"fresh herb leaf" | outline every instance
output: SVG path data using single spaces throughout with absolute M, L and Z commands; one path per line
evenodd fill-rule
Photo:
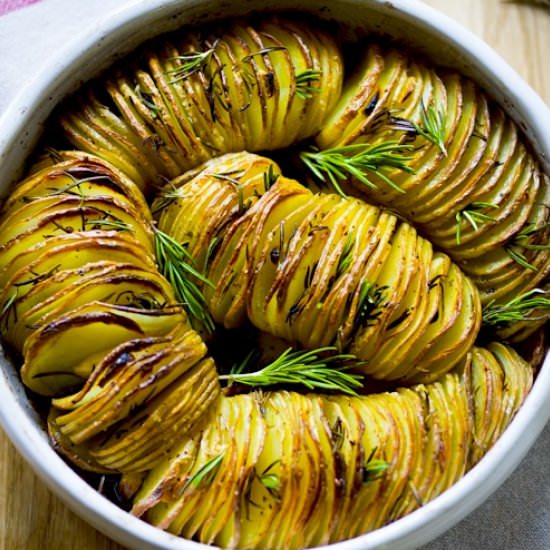
M 513 243 L 511 243 L 504 247 L 509 256 L 518 264 L 524 268 L 532 271 L 536 271 L 538 269 L 533 265 L 531 264 L 524 253 L 521 249 L 521 247 Z
M 542 244 L 536 241 L 548 242 L 545 236 L 550 224 L 546 223 L 538 227 L 531 223 L 527 223 L 514 237 L 505 247 L 505 249 L 512 259 L 524 268 L 535 272 L 537 268 L 529 262 L 524 252 L 526 250 L 530 251 L 547 250 L 550 248 L 549 244 Z
M 484 210 L 497 207 L 495 204 L 483 202 L 473 202 L 460 211 L 456 213 L 455 217 L 456 223 L 456 243 L 458 246 L 461 242 L 461 227 L 463 220 L 466 220 L 472 227 L 475 231 L 479 231 L 479 225 L 487 221 L 496 221 L 496 219 L 481 211 Z
M 214 332 L 215 325 L 207 306 L 206 300 L 202 291 L 194 281 L 213 287 L 211 282 L 193 266 L 193 260 L 189 253 L 183 245 L 161 230 L 155 229 L 154 248 L 160 271 L 171 284 L 178 298 L 192 321 L 199 322 L 208 332 Z
M 368 325 L 369 321 L 375 320 L 380 314 L 380 307 L 384 298 L 384 293 L 385 287 L 380 287 L 377 285 L 367 281 L 363 281 L 360 288 L 357 308 L 354 323 L 355 327 L 364 327 Z
M 219 375 L 219 380 L 227 380 L 229 385 L 236 383 L 253 386 L 268 386 L 280 384 L 295 384 L 302 385 L 311 390 L 316 389 L 334 390 L 351 395 L 356 395 L 356 389 L 362 386 L 362 375 L 347 372 L 350 368 L 364 365 L 364 362 L 359 362 L 354 354 L 335 354 L 336 347 L 328 346 L 306 351 L 293 351 L 291 347 L 286 350 L 276 359 L 258 371 L 249 373 L 242 371 L 251 366 L 254 356 L 249 354 L 243 362 L 235 366 L 228 375 Z
M 390 465 L 385 461 L 378 459 L 373 458 L 376 452 L 377 448 L 375 447 L 370 454 L 367 460 L 364 464 L 362 470 L 362 479 L 363 483 L 368 483 L 375 480 L 380 479 L 384 472 L 388 469 Z
M 309 99 L 313 97 L 313 94 L 320 93 L 320 88 L 318 87 L 311 86 L 311 83 L 319 81 L 322 74 L 321 70 L 308 69 L 296 75 L 296 95 L 302 99 Z
M 273 166 L 274 165 L 270 164 L 267 171 L 263 174 L 264 191 L 267 192 L 276 182 L 279 177 L 279 174 L 274 174 L 273 170 Z
M 238 203 L 238 212 L 241 213 L 245 211 L 247 207 L 244 203 L 243 192 L 243 184 L 238 180 L 225 174 L 219 173 L 217 174 L 212 174 L 213 177 L 221 180 L 226 181 L 234 185 L 237 193 Z
M 435 108 L 432 106 L 426 107 L 423 101 L 421 101 L 421 111 L 420 116 L 421 120 L 420 124 L 414 122 L 407 119 L 396 117 L 391 117 L 392 127 L 397 130 L 416 133 L 437 146 L 444 155 L 447 156 L 447 152 L 445 144 L 446 115 L 443 109 Z
M 274 46 L 270 47 L 266 47 L 245 56 L 240 60 L 246 63 L 251 61 L 253 57 L 258 56 L 263 56 L 275 52 L 284 50 L 288 49 L 284 46 Z
M 17 288 L 11 295 L 4 303 L 0 311 L 0 318 L 5 328 L 7 328 L 10 321 L 10 317 L 12 317 L 15 324 L 18 319 L 16 301 L 18 297 L 18 293 Z
M 546 318 L 541 316 L 529 317 L 530 314 L 536 310 L 550 311 L 550 298 L 545 297 L 550 293 L 549 291 L 536 288 L 516 297 L 504 304 L 496 304 L 494 300 L 488 303 L 483 309 L 482 319 L 484 324 L 488 325 L 499 326 L 514 322 L 529 321 L 536 321 Z
M 281 462 L 280 459 L 276 459 L 263 470 L 260 474 L 256 474 L 259 481 L 267 490 L 272 497 L 277 500 L 280 500 L 280 496 L 281 482 L 279 476 L 271 471 L 275 466 Z
M 349 233 L 343 249 L 339 259 L 336 271 L 336 276 L 339 277 L 345 273 L 349 268 L 353 260 L 353 256 L 355 241 L 351 233 Z
M 184 80 L 196 73 L 202 71 L 209 62 L 220 40 L 216 40 L 208 49 L 202 52 L 193 52 L 171 58 L 180 62 L 180 66 L 174 69 L 167 71 L 166 74 L 171 77 L 170 83 L 172 84 L 182 80 Z
M 150 110 L 152 118 L 157 118 L 159 114 L 160 108 L 159 106 L 155 104 L 151 93 L 143 91 L 140 84 L 137 84 L 134 89 L 134 91 L 138 97 L 141 103 L 142 103 Z
M 192 477 L 188 479 L 184 486 L 183 491 L 190 487 L 194 489 L 198 488 L 202 485 L 211 485 L 219 470 L 224 457 L 224 453 L 221 453 L 209 460 L 196 471 Z
M 401 193 L 405 192 L 386 175 L 383 171 L 389 168 L 396 168 L 411 174 L 415 172 L 407 163 L 413 158 L 405 153 L 414 150 L 412 146 L 401 144 L 397 142 L 386 142 L 378 145 L 356 144 L 324 150 L 305 151 L 300 154 L 300 159 L 320 181 L 333 186 L 337 193 L 343 197 L 347 196 L 339 183 L 347 181 L 349 177 L 354 178 L 364 185 L 371 188 L 377 188 L 377 184 L 369 178 L 369 174 L 374 174 L 395 190 Z

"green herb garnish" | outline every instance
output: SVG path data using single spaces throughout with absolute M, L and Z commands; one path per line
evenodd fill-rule
M 214 331 L 215 325 L 207 306 L 206 300 L 202 291 L 194 281 L 213 287 L 211 282 L 193 266 L 193 260 L 186 248 L 166 233 L 155 228 L 155 236 L 154 240 L 155 252 L 160 271 L 172 285 L 176 294 L 192 321 L 199 322 L 209 333 Z
M 209 460 L 196 471 L 193 476 L 188 479 L 184 486 L 183 491 L 184 491 L 189 487 L 195 489 L 203 485 L 211 485 L 219 470 L 224 457 L 224 453 L 221 453 Z
M 392 125 L 394 129 L 400 130 L 408 132 L 413 132 L 423 137 L 427 140 L 436 145 L 445 156 L 447 155 L 445 144 L 446 115 L 443 109 L 435 108 L 432 106 L 426 107 L 423 101 L 421 101 L 421 123 L 419 124 L 409 120 L 397 117 L 391 117 Z
M 514 322 L 542 320 L 545 317 L 528 317 L 532 312 L 538 309 L 546 310 L 550 311 L 550 298 L 546 297 L 550 292 L 541 289 L 535 288 L 515 298 L 504 304 L 495 304 L 494 300 L 488 303 L 483 309 L 482 319 L 484 324 L 498 326 Z
M 368 326 L 369 321 L 375 321 L 381 313 L 380 307 L 384 298 L 385 287 L 380 287 L 377 285 L 367 281 L 363 281 L 360 288 L 357 308 L 354 323 L 355 328 Z
M 202 52 L 195 52 L 177 56 L 170 58 L 178 61 L 182 64 L 174 69 L 168 71 L 165 73 L 173 78 L 169 82 L 172 84 L 188 78 L 192 75 L 203 70 L 211 58 L 220 40 L 216 40 L 208 49 Z
M 249 373 L 244 371 L 253 364 L 257 355 L 252 352 L 241 363 L 234 366 L 229 374 L 219 376 L 219 380 L 227 380 L 229 385 L 236 383 L 253 386 L 270 386 L 280 384 L 293 384 L 302 385 L 311 390 L 315 389 L 334 390 L 351 395 L 357 395 L 356 388 L 362 387 L 362 375 L 347 372 L 352 367 L 364 365 L 364 362 L 358 361 L 355 355 L 334 353 L 338 349 L 332 346 L 328 346 L 306 351 L 293 351 L 291 347 L 286 350 L 276 359 L 258 371 Z M 344 362 L 353 363 L 345 366 Z
M 279 500 L 280 496 L 281 481 L 278 475 L 271 472 L 271 471 L 276 465 L 280 463 L 280 459 L 277 459 L 270 464 L 264 469 L 262 473 L 257 475 L 258 479 L 267 490 L 274 499 Z
M 140 84 L 137 84 L 134 89 L 134 91 L 141 103 L 142 103 L 148 108 L 151 113 L 152 118 L 157 118 L 159 114 L 160 108 L 159 106 L 155 104 L 151 93 L 143 91 Z
M 379 187 L 369 177 L 369 173 L 377 176 L 395 190 L 401 193 L 405 192 L 386 175 L 383 170 L 390 168 L 395 168 L 410 173 L 414 173 L 413 169 L 407 164 L 412 158 L 404 153 L 414 150 L 412 146 L 401 144 L 397 142 L 386 142 L 378 145 L 356 144 L 324 150 L 318 150 L 300 153 L 300 159 L 320 181 L 326 184 L 330 183 L 341 197 L 347 196 L 342 189 L 340 183 L 346 181 L 350 177 L 354 178 L 366 186 L 372 188 Z
M 288 49 L 284 46 L 273 46 L 269 47 L 266 47 L 245 56 L 240 61 L 247 63 L 251 61 L 253 57 L 258 56 L 263 56 L 275 52 L 284 50 Z
M 527 223 L 514 237 L 505 247 L 505 249 L 511 258 L 524 268 L 535 272 L 537 268 L 529 262 L 524 252 L 526 250 L 532 251 L 545 250 L 549 249 L 550 245 L 546 244 L 539 244 L 532 242 L 533 238 L 541 235 L 543 231 L 547 230 L 550 224 L 546 223 L 541 226 L 537 227 L 532 223 Z
M 336 271 L 336 276 L 338 277 L 344 274 L 349 268 L 352 263 L 354 255 L 353 254 L 354 250 L 355 240 L 350 232 L 347 238 L 343 249 L 339 259 Z
M 312 86 L 311 87 L 311 83 L 319 81 L 322 74 L 321 70 L 308 69 L 296 75 L 296 95 L 303 99 L 309 99 L 313 97 L 313 94 L 320 92 L 320 88 Z
M 479 231 L 479 225 L 487 221 L 496 221 L 494 218 L 482 212 L 484 210 L 497 207 L 495 204 L 483 202 L 472 202 L 472 203 L 460 211 L 456 213 L 455 217 L 456 223 L 456 244 L 461 244 L 461 225 L 463 220 L 466 220 L 472 227 L 475 231 Z
M 279 177 L 279 174 L 274 174 L 273 170 L 273 166 L 274 165 L 270 164 L 267 171 L 263 174 L 264 191 L 267 192 L 275 183 Z
M 374 448 L 371 452 L 367 460 L 364 464 L 362 470 L 362 479 L 363 483 L 368 483 L 380 479 L 384 472 L 388 469 L 390 465 L 385 461 L 378 459 L 373 458 L 376 452 L 377 448 Z

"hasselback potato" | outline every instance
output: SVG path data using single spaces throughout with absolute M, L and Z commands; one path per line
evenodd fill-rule
M 342 184 L 350 184 L 347 190 L 393 209 L 412 223 L 437 246 L 446 252 L 473 280 L 480 291 L 482 303 L 503 304 L 538 287 L 546 285 L 550 269 L 550 225 L 548 221 L 550 202 L 550 180 L 537 161 L 511 118 L 471 81 L 455 73 L 431 67 L 395 49 L 372 44 L 365 47 L 353 77 L 347 80 L 342 95 L 315 140 L 320 152 L 303 158 L 318 168 L 329 159 L 331 148 L 353 147 L 344 156 L 355 154 L 360 143 L 371 148 L 391 142 L 405 159 L 403 166 L 386 165 L 383 175 L 391 181 L 391 185 L 377 173 L 370 172 L 368 185 L 354 176 L 347 178 L 342 172 Z M 539 321 L 530 323 L 531 331 L 543 324 L 549 315 L 547 309 L 532 314 Z M 508 330 L 502 334 L 511 335 L 515 332 Z
M 21 366 L 22 382 L 49 402 L 48 429 L 53 446 L 79 469 L 113 477 L 135 515 L 179 535 L 228 548 L 296 549 L 339 541 L 376 529 L 405 515 L 441 494 L 481 459 L 516 414 L 532 384 L 533 367 L 497 338 L 522 341 L 547 321 L 548 309 L 550 183 L 510 118 L 466 77 L 430 66 L 389 46 L 341 47 L 333 27 L 299 17 L 256 16 L 172 34 L 145 44 L 139 52 L 81 89 L 55 116 L 56 137 L 45 136 L 46 150 L 3 203 L 0 220 L 0 336 Z M 278 163 L 264 155 L 277 150 Z
M 0 277 L 3 289 L 0 298 L 3 314 L 0 329 L 3 339 L 23 355 L 21 374 L 24 384 L 36 393 L 54 397 L 51 427 L 57 447 L 86 468 L 101 471 L 123 471 L 150 467 L 175 441 L 168 436 L 171 429 L 178 438 L 191 428 L 219 391 L 215 367 L 200 336 L 192 329 L 168 282 L 158 273 L 153 250 L 154 233 L 149 209 L 139 189 L 118 170 L 101 159 L 80 152 L 69 152 L 40 162 L 31 175 L 17 186 L 4 205 L 0 236 Z M 141 408 L 138 422 L 135 413 Z
M 299 184 L 282 176 L 278 167 L 270 160 L 246 153 L 236 153 L 209 161 L 202 170 L 173 181 L 152 208 L 160 212 L 159 227 L 184 244 L 197 264 L 206 266 L 206 275 L 212 285 L 204 290 L 209 309 L 215 320 L 227 327 L 240 326 L 246 317 L 258 328 L 306 348 L 335 345 L 342 350 L 348 350 L 366 363 L 364 372 L 377 378 L 428 381 L 451 369 L 467 352 L 479 330 L 481 311 L 477 290 L 446 255 L 433 251 L 429 242 L 418 236 L 414 228 L 393 215 L 354 199 L 344 199 L 334 194 L 315 194 Z
M 528 391 L 532 381 L 532 369 L 508 347 L 495 343 L 484 349 L 474 347 L 457 372 L 447 374 L 437 382 L 361 397 L 307 395 L 285 392 L 255 393 L 221 398 L 205 419 L 199 435 L 184 442 L 179 449 L 146 476 L 133 500 L 132 513 L 171 532 L 223 547 L 280 549 L 309 547 L 350 538 L 385 525 L 427 503 L 453 484 L 474 465 L 504 430 Z
M 221 26 L 173 35 L 169 40 L 156 43 L 154 49 L 149 49 L 131 66 L 117 71 L 78 94 L 73 105 L 61 119 L 66 136 L 77 147 L 105 158 L 125 172 L 142 188 L 163 183 L 163 178 L 172 178 L 210 158 L 232 151 L 249 150 L 253 151 L 281 149 L 315 134 L 340 94 L 343 68 L 341 52 L 332 35 L 319 29 L 313 30 L 301 21 L 275 17 L 248 21 L 237 21 Z

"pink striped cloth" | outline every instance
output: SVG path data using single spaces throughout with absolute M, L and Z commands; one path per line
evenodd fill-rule
M 10 12 L 38 2 L 42 0 L 0 0 L 0 16 L 1 16 Z

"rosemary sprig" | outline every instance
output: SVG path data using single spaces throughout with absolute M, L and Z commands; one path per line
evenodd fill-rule
M 516 297 L 504 304 L 500 305 L 496 305 L 494 300 L 488 303 L 483 309 L 483 313 L 482 317 L 484 324 L 489 325 L 498 326 L 513 322 L 527 321 L 525 320 L 535 321 L 543 319 L 543 317 L 528 317 L 530 313 L 538 309 L 546 310 L 550 310 L 550 298 L 545 297 L 550 291 L 546 291 L 542 289 L 536 288 Z
M 248 63 L 252 60 L 253 57 L 258 56 L 263 56 L 274 52 L 286 50 L 288 49 L 284 46 L 269 46 L 249 54 L 245 56 L 241 59 L 241 62 Z
M 281 482 L 279 476 L 271 471 L 275 466 L 281 462 L 280 459 L 276 459 L 263 470 L 261 474 L 257 474 L 258 479 L 267 490 L 274 499 L 279 500 L 280 498 L 280 494 Z
M 376 480 L 380 478 L 383 474 L 389 467 L 389 463 L 382 460 L 373 458 L 376 452 L 377 448 L 375 447 L 371 452 L 368 458 L 364 464 L 362 470 L 362 479 L 363 483 L 368 483 Z
M 333 453 L 335 453 L 341 449 L 344 442 L 347 436 L 347 432 L 344 426 L 342 419 L 338 416 L 335 421 L 333 426 L 330 428 L 332 444 Z
M 447 149 L 445 146 L 445 128 L 447 125 L 447 117 L 443 109 L 436 108 L 430 105 L 427 109 L 422 100 L 421 105 L 420 117 L 422 121 L 422 125 L 412 123 L 416 132 L 429 141 L 438 146 L 440 151 L 447 157 Z
M 537 268 L 529 262 L 523 251 L 522 251 L 520 246 L 512 242 L 504 247 L 509 256 L 518 264 L 524 268 L 535 272 Z
M 367 281 L 363 281 L 359 290 L 359 295 L 357 308 L 354 323 L 354 327 L 363 327 L 367 326 L 369 321 L 373 321 L 380 315 L 381 311 L 379 309 L 384 298 L 385 287 L 381 287 Z
M 229 385 L 236 383 L 253 386 L 268 386 L 280 384 L 295 384 L 302 385 L 311 390 L 316 389 L 334 390 L 351 395 L 357 395 L 356 389 L 362 386 L 362 375 L 347 372 L 353 365 L 344 365 L 343 362 L 354 361 L 353 366 L 362 365 L 353 354 L 334 354 L 337 348 L 329 346 L 307 351 L 293 351 L 291 347 L 286 350 L 276 359 L 258 371 L 249 373 L 243 371 L 254 362 L 255 355 L 252 351 L 243 362 L 234 366 L 229 374 L 219 376 L 219 380 L 227 380 Z M 324 355 L 328 353 L 333 353 L 332 355 Z
M 540 244 L 531 242 L 534 236 L 542 235 L 543 231 L 547 230 L 550 224 L 547 223 L 537 227 L 532 223 L 528 223 L 523 227 L 505 247 L 505 249 L 512 259 L 524 268 L 535 272 L 537 268 L 528 261 L 523 251 L 526 250 L 534 251 L 541 250 L 548 250 L 550 245 L 546 244 Z
M 193 279 L 205 285 L 213 287 L 211 282 L 193 266 L 193 260 L 189 253 L 183 245 L 161 230 L 155 229 L 155 236 L 154 240 L 155 252 L 160 271 L 171 284 L 178 298 L 191 319 L 200 323 L 208 332 L 213 332 L 215 327 L 214 322 L 209 312 L 204 294 Z
M 59 189 L 51 189 L 51 192 L 45 196 L 55 196 L 64 194 L 75 195 L 79 197 L 83 198 L 84 196 L 79 186 L 83 183 L 101 180 L 105 180 L 107 176 L 101 175 L 91 176 L 83 178 L 77 178 L 69 171 L 64 170 L 60 173 L 66 176 L 71 179 L 71 183 Z M 76 192 L 70 192 L 74 189 L 76 189 Z
M 210 485 L 213 481 L 219 471 L 224 457 L 224 453 L 221 453 L 209 460 L 203 465 L 188 479 L 184 485 L 183 490 L 184 491 L 189 487 L 195 489 L 203 485 Z
M 296 76 L 296 95 L 302 99 L 309 99 L 313 97 L 313 94 L 320 92 L 320 88 L 312 86 L 311 87 L 311 83 L 319 80 L 322 74 L 320 70 L 309 69 L 303 71 Z
M 266 192 L 275 184 L 279 176 L 279 174 L 274 174 L 273 170 L 273 166 L 274 165 L 270 164 L 267 171 L 263 173 L 263 177 L 264 191 Z
M 455 217 L 456 223 L 456 244 L 461 244 L 461 227 L 463 220 L 466 220 L 472 227 L 475 231 L 479 231 L 479 225 L 487 221 L 496 221 L 494 218 L 480 211 L 491 208 L 495 208 L 498 206 L 492 203 L 480 202 L 473 202 L 462 210 L 456 213 Z
M 221 243 L 221 236 L 215 235 L 210 239 L 205 256 L 203 268 L 203 273 L 207 273 L 208 268 Z
M 336 271 L 336 276 L 339 277 L 347 271 L 353 260 L 353 251 L 355 244 L 355 240 L 351 233 L 349 233 L 345 243 L 341 254 L 339 259 Z
M 151 113 L 151 117 L 154 119 L 159 116 L 160 107 L 154 103 L 151 93 L 143 91 L 140 84 L 137 84 L 134 89 L 134 91 L 141 102 L 148 108 Z
M 550 245 L 546 244 L 540 244 L 532 242 L 533 237 L 543 236 L 543 232 L 550 228 L 550 222 L 537 227 L 532 223 L 527 223 L 515 236 L 513 240 L 514 243 L 528 250 L 546 250 L 550 248 Z
M 170 84 L 189 78 L 192 75 L 203 70 L 204 68 L 210 60 L 220 40 L 216 40 L 208 49 L 202 52 L 195 52 L 173 57 L 172 60 L 176 60 L 181 62 L 180 66 L 174 69 L 167 71 L 166 74 L 171 77 Z
M 445 144 L 446 114 L 442 108 L 435 108 L 432 106 L 426 107 L 422 99 L 421 101 L 421 114 L 420 112 L 421 123 L 419 124 L 409 120 L 397 117 L 392 117 L 392 127 L 398 130 L 402 130 L 408 132 L 414 132 L 437 146 L 444 155 L 447 156 L 447 152 Z
M 126 231 L 133 232 L 133 229 L 126 223 L 116 218 L 112 220 L 104 219 L 89 220 L 85 220 L 84 225 L 85 227 L 90 226 L 94 229 L 104 229 L 102 228 L 112 229 L 119 232 Z
M 216 174 L 212 174 L 212 177 L 225 181 L 234 185 L 237 193 L 238 203 L 238 212 L 241 213 L 247 209 L 248 205 L 244 205 L 243 188 L 243 184 L 238 179 L 234 178 L 222 173 L 218 173 Z
M 387 177 L 383 170 L 389 168 L 395 168 L 410 173 L 414 173 L 413 169 L 407 164 L 412 158 L 404 153 L 414 150 L 412 146 L 401 144 L 397 142 L 386 142 L 378 145 L 358 144 L 300 153 L 300 159 L 320 181 L 331 184 L 341 197 L 347 197 L 339 183 L 345 181 L 351 176 L 366 186 L 372 188 L 378 187 L 369 177 L 370 173 L 374 174 L 395 190 L 401 193 L 405 192 L 400 187 Z
M 170 189 L 161 191 L 155 200 L 152 206 L 152 214 L 155 215 L 171 205 L 174 202 L 181 198 L 182 199 L 188 196 L 183 190 L 185 186 L 180 187 L 173 187 Z
M 13 323 L 17 322 L 18 318 L 17 312 L 16 301 L 18 297 L 18 290 L 16 289 L 11 295 L 4 303 L 0 311 L 0 319 L 6 329 L 9 324 L 10 317 L 13 317 Z

